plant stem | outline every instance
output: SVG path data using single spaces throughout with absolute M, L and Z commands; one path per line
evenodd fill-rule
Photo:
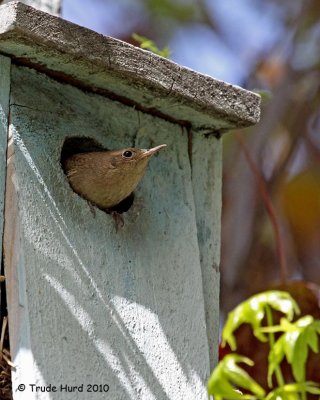
M 251 155 L 247 146 L 244 141 L 241 133 L 237 133 L 236 137 L 241 147 L 251 170 L 255 176 L 259 189 L 260 194 L 263 200 L 265 206 L 272 225 L 275 237 L 277 257 L 279 262 L 281 279 L 282 284 L 285 284 L 287 279 L 287 266 L 284 248 L 284 244 L 282 238 L 279 225 L 272 202 L 268 193 L 265 181 L 263 177 Z
M 284 380 L 280 366 L 279 366 L 275 368 L 275 373 L 277 382 L 279 387 L 285 386 L 283 385 L 285 384 Z M 267 323 L 268 327 L 272 327 L 273 325 L 272 311 L 270 307 L 267 304 L 266 307 L 266 311 Z M 269 332 L 268 334 L 270 350 L 273 348 L 275 341 L 274 333 L 273 332 Z

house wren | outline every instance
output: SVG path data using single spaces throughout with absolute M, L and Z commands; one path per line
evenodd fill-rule
M 70 184 L 74 191 L 94 205 L 107 211 L 111 209 L 129 196 L 134 190 L 142 178 L 144 174 L 149 161 L 154 153 L 167 145 L 163 144 L 150 149 L 125 148 L 127 149 L 111 151 L 98 151 L 75 154 L 66 159 L 63 164 L 64 169 Z

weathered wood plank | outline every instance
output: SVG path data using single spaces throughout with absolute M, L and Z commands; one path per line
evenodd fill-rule
M 187 138 L 178 126 L 101 97 L 83 93 L 74 87 L 63 85 L 26 68 L 15 68 L 13 72 L 12 103 L 12 131 L 14 142 L 14 192 L 18 191 L 18 215 L 20 225 L 12 240 L 19 243 L 18 259 L 12 260 L 11 265 L 16 271 L 22 298 L 24 316 L 20 322 L 20 329 L 12 346 L 13 359 L 18 366 L 14 383 L 44 383 L 77 385 L 84 383 L 109 384 L 110 390 L 106 396 L 112 399 L 206 399 L 206 379 L 209 373 L 209 363 L 201 271 Z M 62 144 L 65 138 L 73 135 L 93 137 L 108 148 L 120 148 L 127 145 L 144 147 L 165 142 L 169 146 L 151 161 L 150 167 L 142 183 L 138 188 L 133 206 L 125 216 L 125 226 L 117 233 L 112 218 L 99 210 L 93 216 L 86 202 L 71 190 L 59 163 Z M 35 372 L 29 380 L 23 374 L 31 369 Z M 70 393 L 67 399 L 79 399 L 79 393 Z M 101 393 L 90 395 L 90 399 L 102 399 Z M 29 390 L 23 393 L 30 399 L 35 398 Z M 21 340 L 27 356 L 25 358 L 21 352 Z M 54 399 L 66 399 L 62 394 Z
M 219 270 L 220 256 L 221 216 L 221 194 L 222 172 L 222 140 L 212 136 L 194 135 L 192 142 L 192 180 L 196 213 L 198 237 L 203 284 L 204 302 L 208 340 L 209 346 L 211 370 L 217 364 L 217 351 L 219 344 L 219 304 L 220 274 Z
M 12 55 L 16 62 L 31 66 L 55 77 L 83 87 L 94 92 L 98 92 L 141 110 L 170 120 L 175 119 L 191 125 L 194 129 L 214 133 L 237 127 L 253 125 L 258 122 L 260 113 L 260 96 L 243 89 L 212 78 L 176 64 L 173 62 L 118 40 L 98 34 L 90 30 L 33 9 L 19 2 L 13 2 L 1 7 L 0 18 L 0 52 Z
M 16 367 L 12 374 L 13 394 L 14 400 L 23 399 L 23 392 L 17 391 L 17 387 L 21 384 L 36 382 L 37 369 L 33 359 L 32 351 L 30 347 L 30 334 L 28 314 L 28 306 L 26 292 L 24 255 L 24 251 L 21 239 L 21 230 L 18 197 L 18 187 L 15 172 L 14 148 L 12 138 L 12 128 L 9 132 L 10 139 L 8 145 L 7 157 L 8 161 L 7 166 L 5 209 L 4 240 L 3 239 L 4 262 L 6 281 L 6 290 L 9 321 L 10 344 L 11 356 L 15 361 Z
M 0 230 L 1 242 L 2 244 L 3 231 L 4 195 L 5 191 L 6 169 L 6 155 L 7 151 L 8 131 L 8 122 L 9 104 L 10 82 L 10 74 L 11 62 L 10 58 L 0 56 Z M 1 244 L 0 253 L 0 259 L 2 259 L 2 246 Z

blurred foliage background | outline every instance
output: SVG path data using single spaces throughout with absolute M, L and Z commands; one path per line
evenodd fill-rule
M 242 132 L 248 150 L 267 186 L 281 231 L 287 262 L 286 280 L 299 279 L 314 283 L 315 307 L 319 307 L 320 261 L 320 34 L 320 0 L 117 0 L 63 0 L 62 7 L 63 17 L 102 33 L 136 44 L 132 38 L 133 32 L 151 39 L 161 48 L 168 46 L 172 53 L 170 58 L 178 63 L 251 90 L 257 89 L 269 92 L 268 98 L 263 102 L 261 123 Z M 280 280 L 279 261 L 276 256 L 276 240 L 255 177 L 245 158 L 236 134 L 231 133 L 224 136 L 223 216 L 222 227 L 222 260 L 221 310 L 226 312 L 252 293 L 268 288 Z

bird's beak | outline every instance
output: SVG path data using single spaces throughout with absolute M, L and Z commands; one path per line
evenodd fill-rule
M 150 149 L 145 150 L 140 156 L 139 159 L 144 158 L 152 156 L 153 154 L 157 152 L 161 149 L 167 146 L 166 144 L 162 144 L 162 145 L 157 146 Z

